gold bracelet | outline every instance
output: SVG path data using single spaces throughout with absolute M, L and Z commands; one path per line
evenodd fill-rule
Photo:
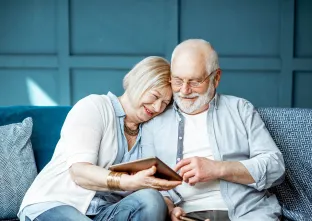
M 125 173 L 119 172 L 114 172 L 112 171 L 108 174 L 107 179 L 107 187 L 111 190 L 121 190 L 120 185 L 121 176 Z

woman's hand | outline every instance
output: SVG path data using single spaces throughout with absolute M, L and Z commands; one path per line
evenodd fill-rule
M 125 174 L 121 176 L 120 187 L 124 190 L 131 191 L 140 190 L 138 189 L 152 188 L 158 190 L 168 190 L 173 188 L 181 184 L 183 182 L 179 181 L 169 181 L 167 180 L 154 177 L 154 175 L 156 172 L 156 167 L 154 166 L 150 168 L 145 170 L 140 171 L 133 175 L 127 175 Z
M 169 214 L 172 221 L 179 221 L 181 220 L 180 217 L 181 216 L 185 215 L 185 213 L 181 207 L 175 207 L 171 210 L 170 214 Z

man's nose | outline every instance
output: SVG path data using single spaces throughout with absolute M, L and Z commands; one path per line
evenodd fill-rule
M 183 83 L 180 89 L 180 92 L 184 94 L 190 94 L 192 92 L 191 88 L 188 83 L 189 82 L 183 82 Z

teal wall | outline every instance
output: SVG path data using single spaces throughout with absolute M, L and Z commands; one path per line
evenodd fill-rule
M 219 53 L 221 66 L 223 73 L 219 91 L 225 93 L 243 97 L 248 99 L 258 106 L 303 107 L 312 108 L 312 1 L 307 0 L 161 0 L 20 0 L 0 0 L 0 106 L 13 105 L 68 105 L 91 93 L 106 93 L 110 90 L 118 95 L 122 93 L 122 78 L 136 62 L 149 55 L 159 55 L 170 59 L 171 53 L 176 44 L 188 38 L 203 38 L 211 42 Z

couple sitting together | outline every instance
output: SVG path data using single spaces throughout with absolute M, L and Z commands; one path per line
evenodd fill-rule
M 18 215 L 21 221 L 53 221 L 57 220 L 68 221 L 143 220 L 141 221 L 182 220 L 184 216 L 190 216 L 202 220 L 218 221 L 235 220 L 248 220 L 271 221 L 279 220 L 281 208 L 275 195 L 269 194 L 267 189 L 281 183 L 284 177 L 285 168 L 282 155 L 270 135 L 259 115 L 252 104 L 245 99 L 216 93 L 221 75 L 217 53 L 208 42 L 198 39 L 193 39 L 182 42 L 174 49 L 170 64 L 163 58 L 154 56 L 146 58 L 134 66 L 124 78 L 123 83 L 125 91 L 119 98 L 110 92 L 106 95 L 90 95 L 77 102 L 68 114 L 61 130 L 61 136 L 51 160 L 39 174 L 25 195 Z M 108 166 L 150 156 L 156 156 L 180 174 L 184 182 L 164 180 L 153 176 L 157 169 L 153 167 L 133 174 L 127 174 L 110 171 Z

